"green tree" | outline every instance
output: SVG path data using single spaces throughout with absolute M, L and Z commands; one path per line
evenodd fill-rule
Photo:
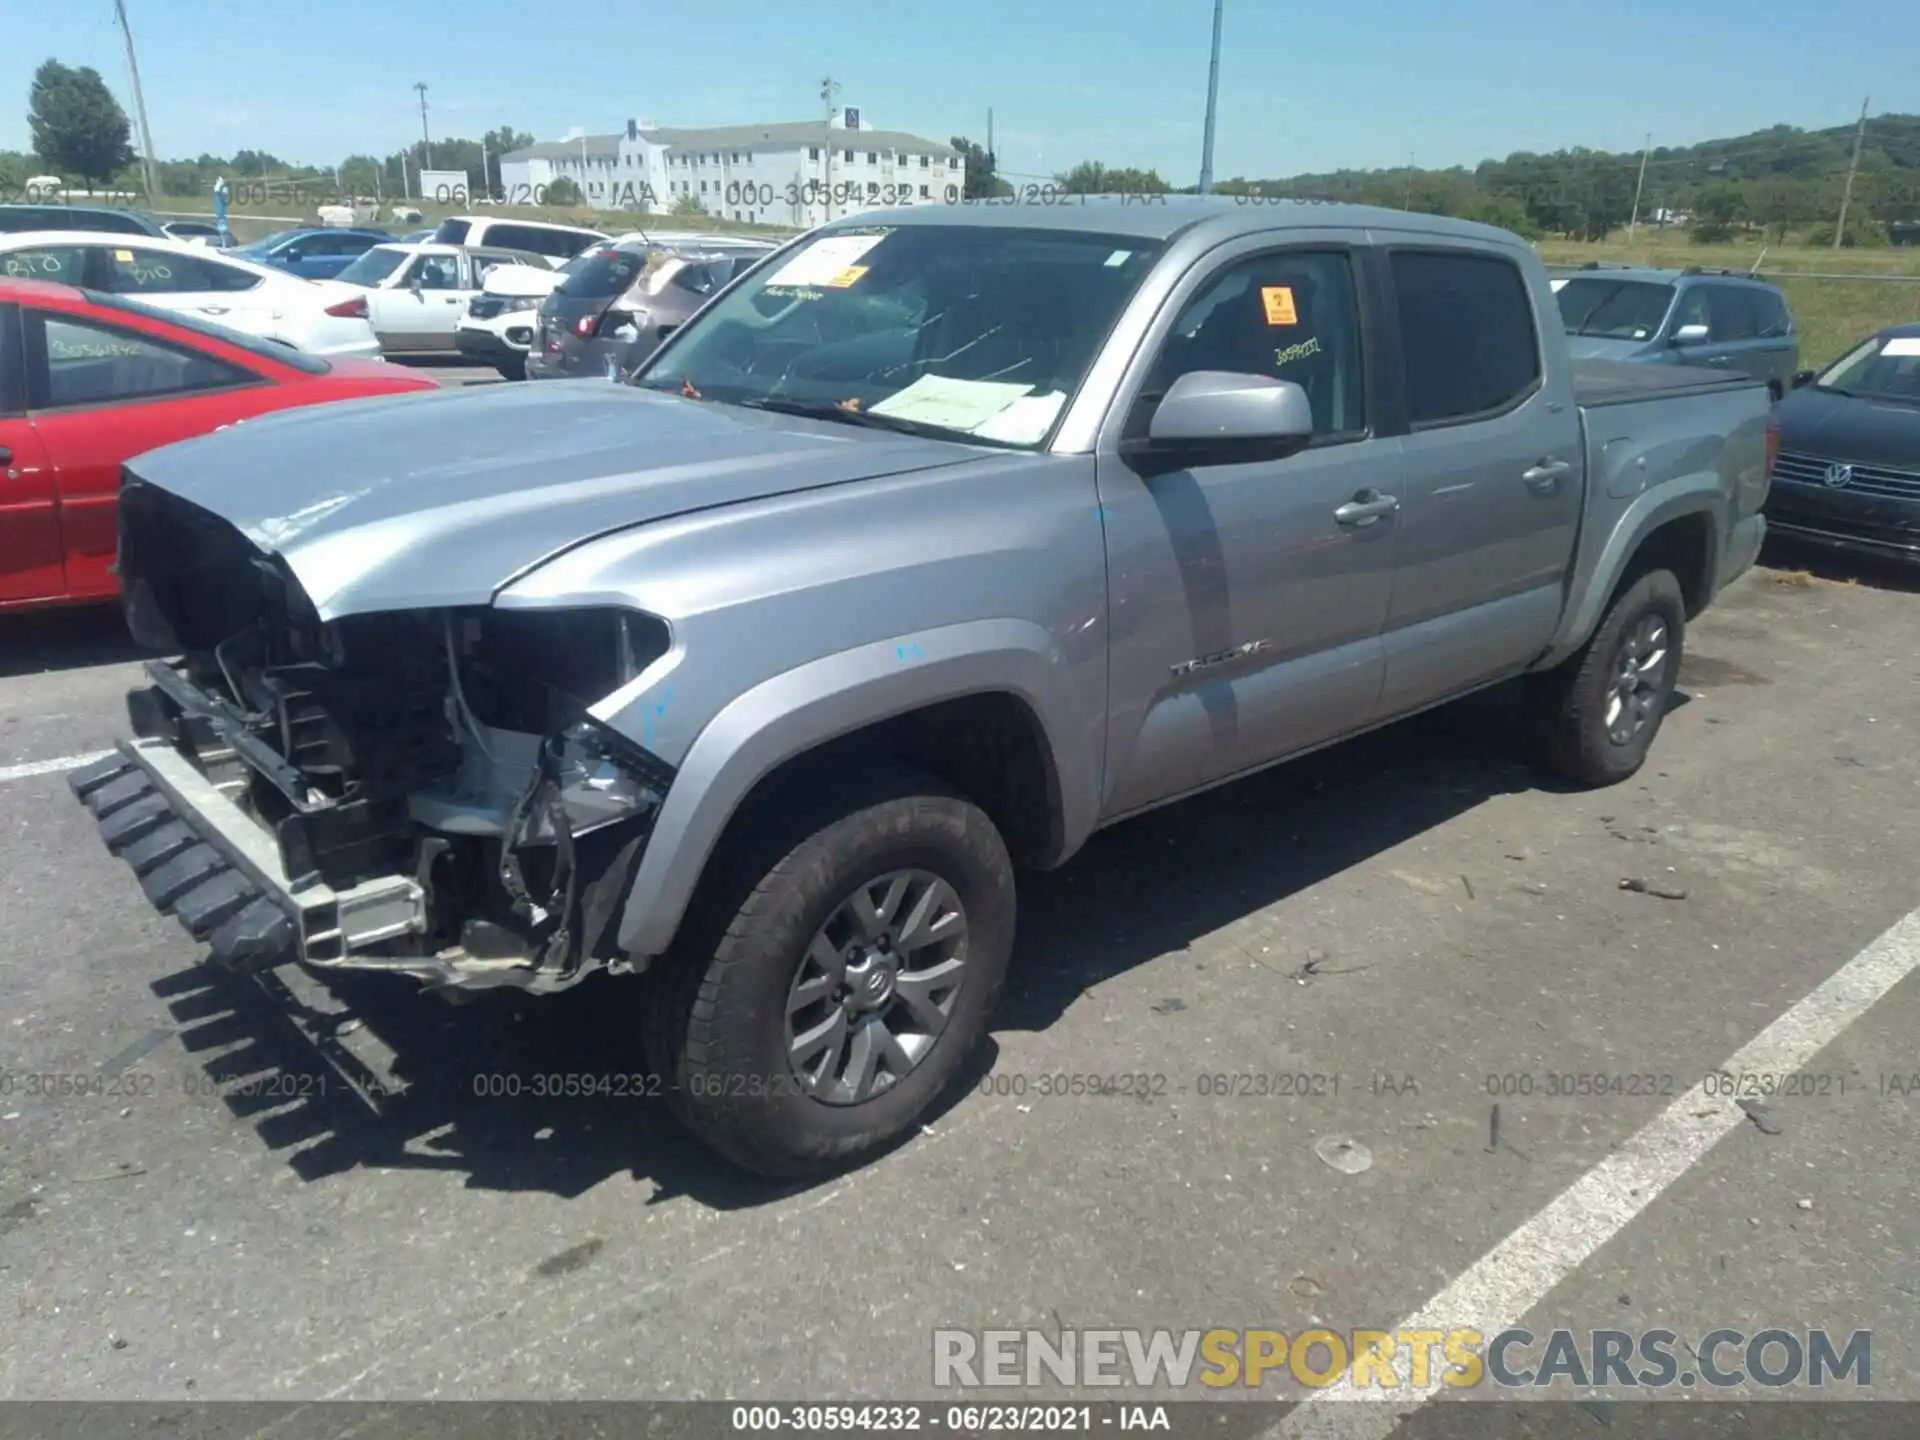
M 680 196 L 672 206 L 670 213 L 679 216 L 704 216 L 709 212 L 696 195 L 689 193 Z
M 578 185 L 568 177 L 562 176 L 546 185 L 545 200 L 547 204 L 555 206 L 573 206 L 581 204 L 581 195 Z
M 1069 194 L 1135 195 L 1171 193 L 1171 186 L 1154 170 L 1144 170 L 1134 167 L 1109 167 L 1100 162 L 1088 160 L 1053 176 L 1053 184 Z
M 504 126 L 483 135 L 487 173 L 485 181 L 489 193 L 498 195 L 504 188 L 501 177 L 500 160 L 504 154 L 535 144 L 532 133 L 515 131 L 511 126 Z
M 1013 192 L 1012 187 L 997 175 L 997 157 L 986 150 L 984 146 L 965 137 L 955 136 L 950 141 L 953 148 L 960 152 L 965 167 L 964 198 L 972 200 L 1010 196 Z
M 89 67 L 69 68 L 50 58 L 36 70 L 30 89 L 28 118 L 32 143 L 40 158 L 63 175 L 76 176 L 90 185 L 106 183 L 133 161 L 128 118 L 96 70 Z
M 1730 239 L 1746 216 L 1746 198 L 1738 186 L 1728 181 L 1717 181 L 1702 188 L 1695 201 L 1693 218 L 1690 228 L 1691 237 L 1698 243 L 1722 243 Z

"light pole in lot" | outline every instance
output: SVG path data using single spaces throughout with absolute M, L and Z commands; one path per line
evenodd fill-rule
M 1212 183 L 1223 12 L 1224 0 L 1214 0 L 1212 34 L 1211 58 L 1203 141 L 1203 154 L 1198 189 L 1201 194 L 1210 193 Z

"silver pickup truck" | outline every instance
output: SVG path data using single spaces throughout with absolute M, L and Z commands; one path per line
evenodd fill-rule
M 1413 214 L 1326 205 L 1088 199 L 1084 204 L 937 206 L 851 217 L 792 241 L 714 297 L 631 379 L 442 392 L 285 413 L 135 458 L 124 477 L 120 562 L 131 631 L 163 655 L 128 701 L 134 738 L 72 783 L 153 904 L 176 915 L 221 967 L 400 972 L 440 991 L 556 992 L 601 971 L 633 977 L 647 1070 L 701 1137 L 742 1166 L 788 1175 L 851 1162 L 910 1128 L 988 1027 L 1015 940 L 1015 868 L 1060 866 L 1099 828 L 1492 684 L 1523 681 L 1546 765 L 1587 784 L 1617 783 L 1641 766 L 1675 684 L 1686 626 L 1758 552 L 1774 442 L 1765 387 L 1687 368 L 1570 363 L 1548 278 L 1531 247 L 1502 230 Z

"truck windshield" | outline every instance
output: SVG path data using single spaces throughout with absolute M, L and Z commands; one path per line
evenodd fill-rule
M 1920 334 L 1881 334 L 1871 338 L 1841 358 L 1817 378 L 1816 387 L 1846 394 L 1920 404 Z
M 643 364 L 630 383 L 701 399 L 1035 449 L 1046 441 L 1128 299 L 1162 252 L 1157 242 L 1082 232 L 933 224 L 837 227 L 754 269 Z
M 1646 340 L 1657 333 L 1674 298 L 1674 286 L 1665 283 L 1592 278 L 1569 279 L 1556 296 L 1568 335 L 1629 340 Z

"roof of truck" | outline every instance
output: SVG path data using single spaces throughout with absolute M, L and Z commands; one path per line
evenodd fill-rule
M 864 211 L 820 227 L 821 232 L 876 226 L 950 225 L 1082 231 L 1164 241 L 1203 222 L 1220 238 L 1285 229 L 1330 228 L 1394 230 L 1512 245 L 1517 238 L 1510 232 L 1482 223 L 1380 207 L 1317 201 L 1219 195 L 1067 195 L 1045 188 L 1006 199 L 917 205 L 889 210 Z

